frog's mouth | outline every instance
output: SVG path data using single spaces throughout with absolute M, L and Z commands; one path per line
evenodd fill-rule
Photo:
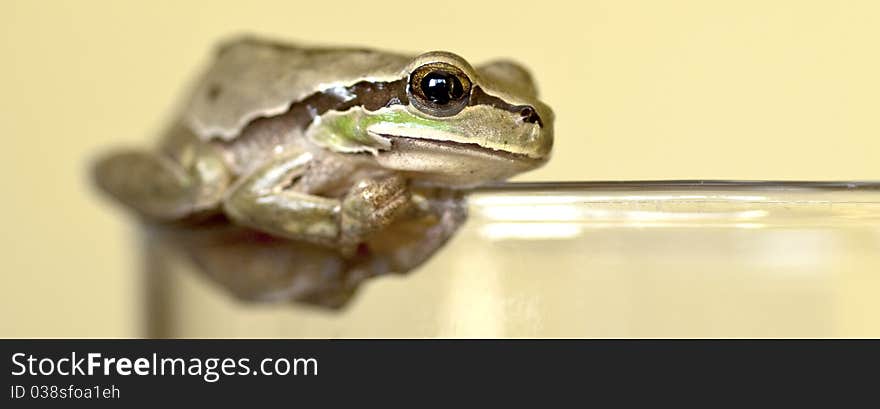
M 381 136 L 390 142 L 390 148 L 377 151 L 374 157 L 377 162 L 384 167 L 410 173 L 416 179 L 445 185 L 466 187 L 478 185 L 486 182 L 506 179 L 516 174 L 541 166 L 547 160 L 532 158 L 527 155 L 491 149 L 476 144 L 451 141 L 419 138 L 386 134 Z
M 475 143 L 462 142 L 449 140 L 442 140 L 412 137 L 408 136 L 387 134 L 376 134 L 389 141 L 391 150 L 398 149 L 416 149 L 421 148 L 426 151 L 434 150 L 449 151 L 458 151 L 468 155 L 490 155 L 502 157 L 510 160 L 521 161 L 541 161 L 523 153 L 518 153 L 489 148 Z
M 376 145 L 388 148 L 389 142 L 422 141 L 425 148 L 453 148 L 468 151 L 478 151 L 490 154 L 503 156 L 518 160 L 523 159 L 543 159 L 550 150 L 541 134 L 543 129 L 536 124 L 519 122 L 511 124 L 500 123 L 496 126 L 488 126 L 485 121 L 468 125 L 453 123 L 420 123 L 418 118 L 412 116 L 411 123 L 402 124 L 389 121 L 382 121 L 365 126 L 365 131 Z

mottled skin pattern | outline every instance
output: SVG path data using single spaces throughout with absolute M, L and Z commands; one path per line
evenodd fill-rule
M 497 62 L 474 69 L 460 57 L 442 51 L 410 56 L 364 50 L 299 48 L 256 39 L 243 39 L 226 44 L 193 93 L 189 104 L 155 149 L 116 151 L 97 161 L 93 176 L 101 189 L 139 214 L 159 238 L 182 250 L 211 277 L 242 299 L 298 301 L 329 307 L 342 307 L 365 278 L 390 273 L 406 273 L 425 261 L 450 238 L 467 216 L 462 188 L 503 179 L 541 165 L 550 157 L 553 113 L 536 98 L 535 87 L 526 71 L 512 62 Z M 442 76 L 440 85 L 426 85 L 433 74 Z

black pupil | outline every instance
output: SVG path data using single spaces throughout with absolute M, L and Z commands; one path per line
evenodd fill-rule
M 464 92 L 463 87 L 459 79 L 454 75 L 450 73 L 442 71 L 434 71 L 429 73 L 422 78 L 420 86 L 423 93 L 427 99 L 436 104 L 440 105 L 444 105 L 448 103 L 452 100 L 456 100 L 462 97 Z

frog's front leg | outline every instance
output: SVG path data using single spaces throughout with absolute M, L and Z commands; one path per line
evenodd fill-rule
M 409 204 L 409 192 L 402 176 L 384 175 L 358 182 L 341 198 L 319 196 L 309 174 L 326 172 L 311 153 L 305 152 L 292 156 L 279 157 L 269 161 L 232 188 L 223 205 L 226 214 L 238 223 L 276 236 L 338 247 L 349 252 L 367 235 L 391 223 Z M 335 175 L 341 178 L 348 175 Z

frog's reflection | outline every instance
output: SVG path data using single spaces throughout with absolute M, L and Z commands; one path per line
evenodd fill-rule
M 149 225 L 149 240 L 159 240 L 165 248 L 180 252 L 190 260 L 211 280 L 227 290 L 237 298 L 248 301 L 276 302 L 293 301 L 333 309 L 341 308 L 352 298 L 361 283 L 369 278 L 392 273 L 401 274 L 409 272 L 425 261 L 451 237 L 466 218 L 466 205 L 460 192 L 446 190 L 423 193 L 423 197 L 430 197 L 420 209 L 415 209 L 406 217 L 367 238 L 353 254 L 345 254 L 336 248 L 300 241 L 279 238 L 256 230 L 231 223 L 222 215 L 198 222 L 176 225 Z

